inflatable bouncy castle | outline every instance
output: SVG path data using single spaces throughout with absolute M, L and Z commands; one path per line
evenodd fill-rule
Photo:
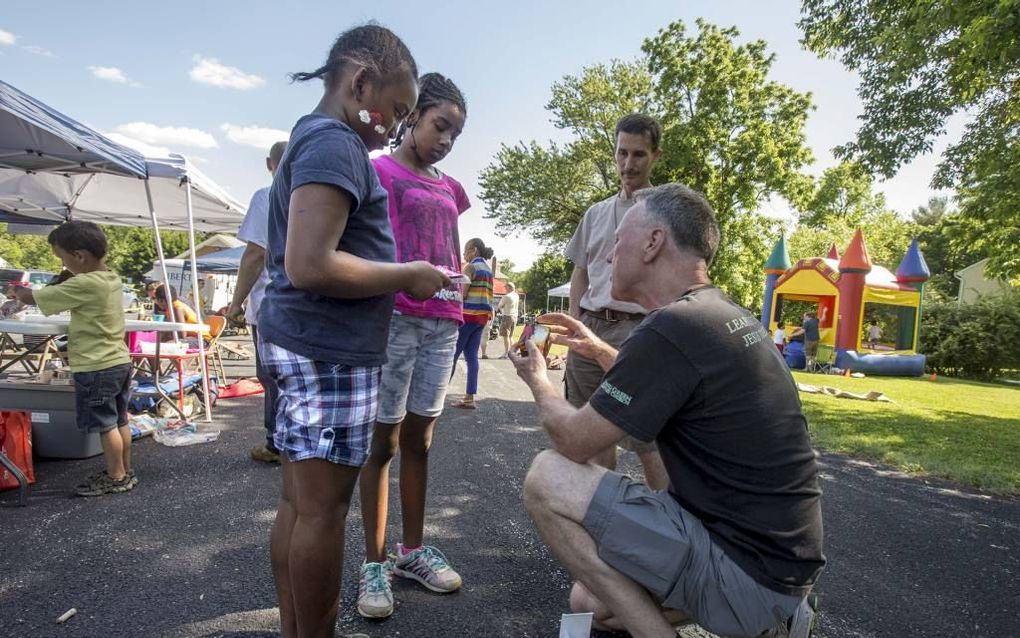
M 832 348 L 835 354 L 834 364 L 837 368 L 876 375 L 916 376 L 924 373 L 925 357 L 917 351 L 924 282 L 929 279 L 930 273 L 916 240 L 912 241 L 895 273 L 871 262 L 862 232 L 858 229 L 842 257 L 832 246 L 827 256 L 801 259 L 791 266 L 784 238 L 780 238 L 765 265 L 765 291 L 761 321 L 773 333 L 782 319 L 784 304 L 803 302 L 797 307 L 808 307 L 818 314 L 821 346 Z M 862 345 L 866 342 L 865 317 L 881 314 L 887 324 L 883 341 Z

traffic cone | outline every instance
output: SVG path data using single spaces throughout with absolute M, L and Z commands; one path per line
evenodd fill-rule
M 934 382 L 937 380 L 937 373 L 933 372 L 929 377 L 929 381 Z

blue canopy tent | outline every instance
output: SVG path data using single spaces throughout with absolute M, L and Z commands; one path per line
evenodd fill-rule
M 208 254 L 197 259 L 196 264 L 198 271 L 210 273 L 235 274 L 239 271 L 240 262 L 246 246 L 239 246 Z

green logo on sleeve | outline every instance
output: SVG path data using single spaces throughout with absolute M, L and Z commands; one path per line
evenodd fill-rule
M 622 404 L 629 406 L 632 400 L 631 396 L 614 386 L 606 380 L 601 385 L 601 389 L 607 393 L 610 396 Z

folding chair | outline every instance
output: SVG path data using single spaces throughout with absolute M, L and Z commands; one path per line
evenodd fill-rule
M 206 349 L 207 362 L 212 365 L 212 369 L 216 373 L 220 383 L 226 386 L 227 382 L 223 362 L 219 340 L 225 329 L 227 324 L 226 318 L 219 315 L 211 315 L 205 318 L 205 322 L 210 328 L 209 335 L 209 339 Z
M 813 369 L 818 372 L 827 374 L 831 373 L 835 362 L 835 351 L 834 347 L 826 344 L 819 344 L 817 355 L 814 361 Z

